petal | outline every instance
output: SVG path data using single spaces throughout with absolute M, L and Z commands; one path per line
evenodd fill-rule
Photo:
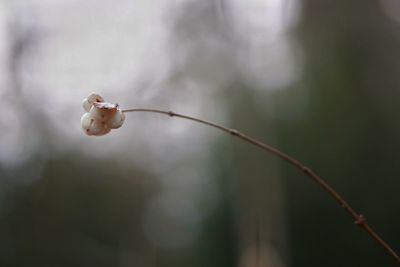
M 97 120 L 93 120 L 88 130 L 86 130 L 86 132 L 88 135 L 92 135 L 99 136 L 106 134 L 112 130 L 103 122 L 101 122 Z
M 83 130 L 86 131 L 89 129 L 91 124 L 93 120 L 90 114 L 89 113 L 85 113 L 81 118 L 81 125 Z
M 81 124 L 82 128 L 87 135 L 93 135 L 98 136 L 103 135 L 109 133 L 111 129 L 106 123 L 96 119 L 92 117 L 90 113 L 86 113 L 82 116 L 81 120 Z
M 89 112 L 92 105 L 90 104 L 87 98 L 86 97 L 83 101 L 82 105 L 85 111 L 88 112 Z
M 116 129 L 122 126 L 125 119 L 125 115 L 121 110 L 117 110 L 117 111 L 114 115 L 108 122 L 108 126 L 112 129 Z
M 107 127 L 106 126 L 103 130 L 102 134 L 100 135 L 103 135 L 108 134 L 111 130 L 111 128 Z
M 104 102 L 103 96 L 102 98 L 100 95 L 93 93 L 87 97 L 88 102 L 92 105 L 94 104 L 92 103 L 99 102 Z
M 106 102 L 96 102 L 92 104 L 97 108 L 102 109 L 116 109 L 118 108 L 118 104 L 114 104 Z
M 103 102 L 104 100 L 100 95 L 93 93 L 83 100 L 83 107 L 86 112 L 89 112 L 93 104 L 97 102 Z
M 107 109 L 97 108 L 96 106 L 92 106 L 91 110 L 90 108 L 90 113 L 92 117 L 93 118 L 102 122 L 106 122 L 112 118 L 116 112 L 116 109 Z

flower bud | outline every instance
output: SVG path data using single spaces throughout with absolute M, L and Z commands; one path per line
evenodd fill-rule
M 124 113 L 119 109 L 117 104 L 113 104 L 105 102 L 102 102 L 105 100 L 99 95 L 95 94 L 91 94 L 90 96 L 83 100 L 83 107 L 86 112 L 81 118 L 81 125 L 83 129 L 87 135 L 93 135 L 98 136 L 103 135 L 109 133 L 111 129 L 115 129 L 121 127 L 124 121 L 125 117 Z

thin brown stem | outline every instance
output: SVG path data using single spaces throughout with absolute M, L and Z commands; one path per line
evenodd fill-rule
M 380 245 L 395 259 L 398 264 L 400 264 L 400 258 L 398 255 L 387 242 L 382 239 L 368 224 L 364 215 L 357 213 L 337 191 L 336 191 L 324 180 L 311 169 L 300 162 L 296 159 L 273 147 L 260 141 L 238 131 L 238 130 L 225 127 L 212 122 L 181 114 L 170 111 L 166 111 L 157 109 L 139 108 L 134 109 L 127 109 L 122 112 L 147 112 L 163 114 L 172 117 L 177 117 L 193 121 L 216 128 L 256 146 L 284 160 L 292 165 L 316 182 L 321 187 L 336 200 L 339 204 L 352 218 L 355 224 L 366 231 L 368 235 L 376 241 Z

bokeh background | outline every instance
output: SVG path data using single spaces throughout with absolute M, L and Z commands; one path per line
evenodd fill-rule
M 155 107 L 196 116 L 233 127 L 280 148 L 314 169 L 340 192 L 396 250 L 400 250 L 400 125 L 400 2 L 396 0 L 352 1 L 323 0 L 117 0 L 0 0 L 0 266 L 120 266 L 237 266 L 241 267 L 340 266 L 395 266 L 395 262 L 364 233 L 355 227 L 350 219 L 330 197 L 306 177 L 287 164 L 251 146 L 215 130 L 187 121 L 155 114 L 131 113 L 122 128 L 102 137 L 87 137 L 80 128 L 81 100 L 92 92 L 98 92 L 111 102 L 117 102 L 124 108 Z

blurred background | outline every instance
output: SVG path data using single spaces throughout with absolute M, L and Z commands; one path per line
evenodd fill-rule
M 0 0 L 0 266 L 195 266 L 281 267 L 300 266 L 395 266 L 395 262 L 368 236 L 353 225 L 352 221 L 329 196 L 293 167 L 254 147 L 213 129 L 187 121 L 155 114 L 129 113 L 122 128 L 102 137 L 87 137 L 80 128 L 81 100 L 93 92 L 99 93 L 110 102 L 119 103 L 122 108 L 144 107 L 166 109 L 211 120 L 242 131 L 279 148 L 311 167 L 337 189 L 396 250 L 400 250 L 400 176 L 400 125 L 400 2 L 396 0 L 353 1 L 269 0 L 179 0 L 172 1 L 86 0 Z

